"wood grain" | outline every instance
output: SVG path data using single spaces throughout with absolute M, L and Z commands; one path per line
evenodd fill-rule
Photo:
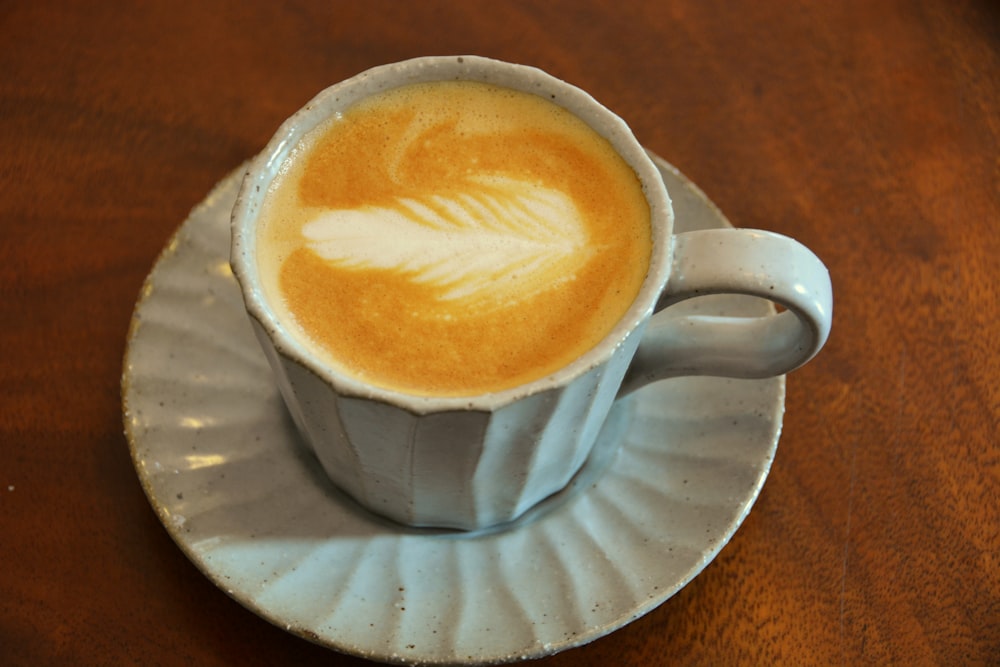
M 283 119 L 323 87 L 374 65 L 423 54 L 474 53 L 537 65 L 590 91 L 629 122 L 640 140 L 696 181 L 737 225 L 785 232 L 812 247 L 832 270 L 836 297 L 834 335 L 817 360 L 789 377 L 785 427 L 774 468 L 756 507 L 738 534 L 701 576 L 661 607 L 609 637 L 539 662 L 550 665 L 995 664 L 1000 660 L 1000 292 L 1000 8 L 990 1 L 772 2 L 448 2 L 254 3 L 210 0 L 200 3 L 7 2 L 0 6 L 0 560 L 0 664 L 365 665 L 298 639 L 250 614 L 211 585 L 171 542 L 142 495 L 122 432 L 118 386 L 126 331 L 142 280 L 172 232 L 215 183 L 261 147 Z

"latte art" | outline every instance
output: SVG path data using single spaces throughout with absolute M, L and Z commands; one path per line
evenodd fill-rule
M 262 203 L 257 234 L 257 262 L 265 294 L 283 327 L 334 368 L 370 384 L 418 395 L 471 396 L 515 387 L 557 371 L 599 343 L 627 312 L 645 277 L 651 250 L 649 208 L 637 176 L 605 139 L 563 108 L 534 95 L 472 81 L 413 84 L 369 97 L 306 134 L 281 166 Z
M 412 281 L 433 286 L 438 300 L 463 300 L 476 305 L 524 300 L 541 289 L 550 289 L 572 278 L 590 253 L 584 220 L 571 199 L 561 192 L 503 176 L 470 177 L 467 188 L 419 199 L 400 199 L 391 207 L 368 206 L 356 209 L 327 211 L 301 228 L 309 248 L 331 264 L 346 268 L 387 270 L 405 275 Z

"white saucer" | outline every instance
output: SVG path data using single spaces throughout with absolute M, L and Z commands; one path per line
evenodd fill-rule
M 756 381 L 701 378 L 667 380 L 640 390 L 615 410 L 592 460 L 569 488 L 511 527 L 481 535 L 404 529 L 368 514 L 334 489 L 295 434 L 244 312 L 240 292 L 229 270 L 229 217 L 242 170 L 223 180 L 176 233 L 150 273 L 136 308 L 126 353 L 123 380 L 124 421 L 135 465 L 151 504 L 176 543 L 217 586 L 257 614 L 295 634 L 338 651 L 387 662 L 480 664 L 540 657 L 594 640 L 654 609 L 697 575 L 732 537 L 756 499 L 775 455 L 784 407 L 784 377 Z M 677 211 L 678 231 L 729 225 L 714 205 L 673 167 L 656 158 Z M 769 313 L 770 304 L 744 297 L 707 297 L 675 307 L 731 316 Z

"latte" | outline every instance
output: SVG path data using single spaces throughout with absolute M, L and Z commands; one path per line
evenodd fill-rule
M 601 341 L 628 310 L 645 278 L 651 251 L 650 211 L 638 177 L 605 139 L 563 108 L 538 96 L 486 84 L 465 81 L 411 84 L 366 99 L 309 132 L 289 155 L 263 201 L 257 235 L 257 261 L 266 297 L 285 327 L 335 368 L 366 383 L 411 394 L 431 396 L 470 396 L 511 388 L 545 376 L 567 365 Z

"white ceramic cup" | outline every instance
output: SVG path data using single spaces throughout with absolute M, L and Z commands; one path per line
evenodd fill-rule
M 832 291 L 827 269 L 811 251 L 792 239 L 763 231 L 724 229 L 672 234 L 673 211 L 659 172 L 625 123 L 586 93 L 539 70 L 479 57 L 422 57 L 375 68 L 325 90 L 284 123 L 262 153 L 248 167 L 232 216 L 232 267 L 242 289 L 248 313 L 295 424 L 333 482 L 369 510 L 407 525 L 478 529 L 509 522 L 566 485 L 585 462 L 615 399 L 653 380 L 682 375 L 713 375 L 752 378 L 784 374 L 811 359 L 825 343 L 832 320 Z M 264 296 L 255 258 L 255 230 L 262 199 L 281 165 L 303 135 L 330 116 L 375 93 L 406 84 L 448 79 L 482 81 L 540 95 L 566 108 L 608 139 L 641 180 L 651 212 L 654 253 L 638 297 L 612 331 L 595 347 L 553 375 L 501 392 L 457 398 L 424 397 L 371 386 L 328 367 L 278 319 Z M 780 314 L 757 318 L 672 316 L 668 306 L 686 298 L 715 293 L 739 293 L 767 298 L 786 307 Z

